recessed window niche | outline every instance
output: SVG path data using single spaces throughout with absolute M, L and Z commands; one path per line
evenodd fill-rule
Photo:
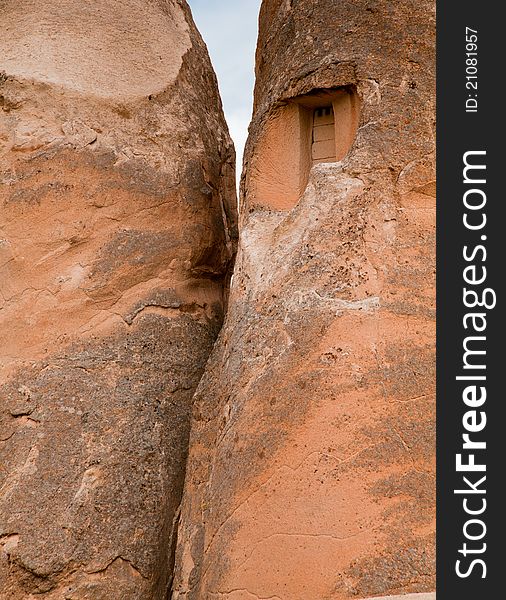
M 252 203 L 259 204 L 276 210 L 288 210 L 294 206 L 306 188 L 311 168 L 314 164 L 321 163 L 337 162 L 343 159 L 352 146 L 357 131 L 359 116 L 359 102 L 355 90 L 346 88 L 338 90 L 320 91 L 308 95 L 295 98 L 278 108 L 268 119 L 258 141 L 250 169 L 248 180 L 248 195 Z

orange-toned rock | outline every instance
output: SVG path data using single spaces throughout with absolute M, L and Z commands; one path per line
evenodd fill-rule
M 55 600 L 134 600 L 165 599 L 170 585 L 177 518 L 184 476 L 191 399 L 222 321 L 224 288 L 235 241 L 234 157 L 207 52 L 184 2 L 160 0 L 63 1 L 7 0 L 1 4 L 0 73 L 0 599 L 5 600 L 44 598 Z
M 260 17 L 255 108 L 243 170 L 241 237 L 226 322 L 196 395 L 188 468 L 178 537 L 176 576 L 173 598 L 180 600 L 275 598 L 279 600 L 340 600 L 434 591 L 435 585 L 434 534 L 434 347 L 435 343 L 434 242 L 434 2 L 427 0 L 376 1 L 264 0 Z

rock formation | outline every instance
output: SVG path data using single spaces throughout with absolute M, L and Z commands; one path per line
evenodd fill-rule
M 434 587 L 434 8 L 432 0 L 376 0 L 264 0 L 261 11 L 254 112 L 243 170 L 239 251 L 230 293 L 227 288 L 236 239 L 233 153 L 207 52 L 183 0 L 4 0 L 0 5 L 3 32 L 0 47 L 0 600 L 253 600 L 336 600 L 409 594 L 409 598 L 426 600 Z M 182 507 L 180 511 L 193 400 L 192 429 Z M 215 345 L 227 302 L 227 318 Z
M 434 591 L 434 347 L 435 343 L 434 242 L 434 83 L 434 3 L 430 0 L 376 0 L 264 0 L 260 17 L 255 106 L 243 171 L 239 250 L 226 320 L 195 398 L 189 458 L 176 555 L 174 600 L 228 599 L 335 600 Z
M 180 0 L 45 0 L 3 0 L 0 5 L 0 378 L 0 598 L 4 600 L 151 600 L 167 598 L 171 577 L 176 525 L 184 476 L 191 399 L 222 321 L 226 278 L 235 246 L 234 157 L 207 51 L 193 23 L 186 3 Z

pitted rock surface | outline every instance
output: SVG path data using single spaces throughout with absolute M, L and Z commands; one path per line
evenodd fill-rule
M 246 150 L 241 193 L 240 241 L 227 318 L 195 397 L 187 475 L 179 529 L 174 594 L 176 600 L 275 598 L 279 600 L 340 600 L 431 592 L 435 589 L 435 355 L 435 308 L 434 5 L 433 1 L 303 0 L 264 0 L 261 11 L 256 73 L 255 108 Z M 337 91 L 358 99 L 357 127 L 354 110 L 342 111 L 334 98 Z M 325 162 L 317 162 L 310 148 L 316 136 L 326 135 Z M 336 129 L 331 133 L 314 130 L 316 107 Z M 275 191 L 263 182 L 273 178 Z M 340 147 L 348 153 L 338 162 Z

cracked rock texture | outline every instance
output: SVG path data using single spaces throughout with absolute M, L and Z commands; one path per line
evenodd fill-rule
M 2 0 L 0 44 L 0 600 L 143 600 L 167 598 L 170 589 L 176 528 L 186 460 L 191 400 L 222 320 L 226 282 L 236 239 L 233 149 L 222 114 L 216 81 L 204 46 L 184 0 L 45 0 Z
M 198 389 L 194 405 L 189 461 L 178 536 L 174 600 L 256 600 L 336 600 L 428 592 L 435 589 L 434 530 L 435 445 L 434 348 L 435 343 L 434 56 L 434 4 L 432 0 L 290 0 L 264 0 L 260 17 L 255 104 L 242 181 L 241 236 L 226 321 Z M 266 199 L 251 194 L 251 168 L 258 163 L 259 143 L 271 118 L 288 100 L 318 91 L 342 87 L 356 90 L 361 109 L 353 146 L 341 162 L 314 164 L 306 190 L 294 207 L 276 211 Z

